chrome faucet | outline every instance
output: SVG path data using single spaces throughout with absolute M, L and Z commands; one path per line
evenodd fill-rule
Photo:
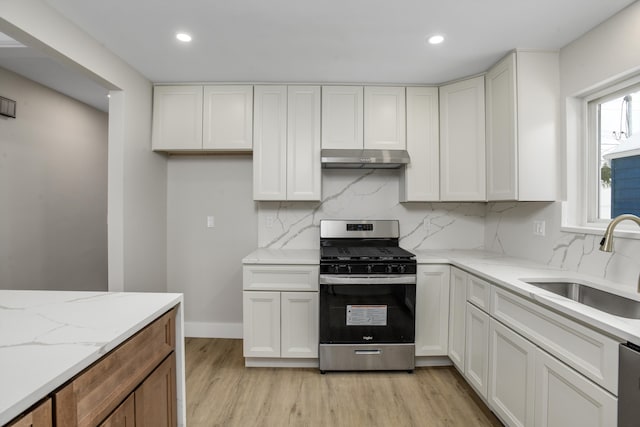
M 623 214 L 616 217 L 611 221 L 607 227 L 604 235 L 600 243 L 600 250 L 606 252 L 613 252 L 613 232 L 616 226 L 621 222 L 625 220 L 630 220 L 634 222 L 640 226 L 640 217 L 630 214 Z M 640 276 L 638 280 L 637 292 L 640 293 Z

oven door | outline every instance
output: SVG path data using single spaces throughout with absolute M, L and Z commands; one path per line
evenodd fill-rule
M 320 275 L 320 343 L 325 344 L 407 343 L 415 343 L 415 306 L 416 294 L 415 275 L 403 275 L 379 277 L 365 277 L 354 275 Z

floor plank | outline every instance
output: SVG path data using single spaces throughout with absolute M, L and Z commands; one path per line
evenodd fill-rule
M 186 338 L 187 426 L 192 427 L 231 426 L 410 426 L 440 427 L 503 426 L 478 398 L 453 367 L 417 368 L 413 374 L 402 372 L 353 372 L 320 374 L 317 369 L 259 368 L 245 368 L 242 353 L 242 340 Z

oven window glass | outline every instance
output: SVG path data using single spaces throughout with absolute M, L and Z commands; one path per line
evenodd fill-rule
M 375 285 L 369 284 L 347 285 L 324 285 L 320 285 L 320 342 L 337 344 L 344 343 L 413 343 L 415 338 L 415 285 Z

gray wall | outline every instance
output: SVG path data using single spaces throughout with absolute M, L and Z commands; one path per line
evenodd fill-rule
M 0 288 L 8 289 L 101 290 L 107 290 L 107 136 L 108 116 L 104 113 L 6 70 L 0 68 L 0 95 L 17 101 L 17 119 L 0 117 Z
M 252 157 L 248 155 L 217 155 L 213 156 L 174 156 L 168 161 L 167 216 L 168 251 L 167 256 L 167 279 L 169 292 L 184 292 L 186 335 L 191 336 L 242 337 L 242 258 L 257 248 L 257 205 L 252 199 Z M 207 216 L 214 216 L 215 224 L 213 228 L 207 228 Z
M 108 251 L 109 291 L 166 291 L 166 194 L 167 162 L 165 156 L 151 152 L 151 129 L 152 85 L 146 78 L 59 13 L 43 0 L 3 2 L 0 11 L 0 31 L 31 47 L 40 49 L 53 58 L 81 72 L 111 91 L 109 108 L 108 161 Z

